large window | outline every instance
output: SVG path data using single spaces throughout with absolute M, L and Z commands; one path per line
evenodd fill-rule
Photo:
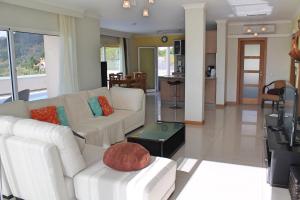
M 117 73 L 122 72 L 121 57 L 121 48 L 119 47 L 102 47 L 101 50 L 101 61 L 105 61 L 107 62 L 108 74 L 108 75 L 111 73 Z
M 158 47 L 158 76 L 167 76 L 172 75 L 172 74 L 174 71 L 174 61 L 175 63 L 174 56 L 174 48 L 172 47 Z
M 45 36 L 40 34 L 20 32 L 5 30 L 0 31 L 0 104 L 6 102 L 18 99 L 27 100 L 34 100 L 46 98 L 48 97 L 47 90 L 47 80 L 45 58 L 44 40 Z M 29 91 L 29 99 L 26 98 L 26 94 L 25 90 Z

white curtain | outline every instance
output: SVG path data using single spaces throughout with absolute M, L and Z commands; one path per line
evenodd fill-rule
M 126 57 L 125 53 L 124 44 L 123 38 L 120 38 L 120 58 L 121 66 L 121 70 L 125 75 L 126 71 L 126 69 L 125 62 L 126 62 L 125 55 Z
M 61 50 L 60 65 L 59 90 L 60 94 L 63 94 L 75 92 L 79 90 L 78 82 L 77 61 L 76 35 L 76 33 L 75 18 L 69 16 L 59 15 L 59 23 L 61 42 L 61 47 L 60 52 Z

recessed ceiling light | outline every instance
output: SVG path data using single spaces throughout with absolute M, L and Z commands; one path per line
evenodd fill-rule
M 267 27 L 263 26 L 262 28 L 261 26 L 261 31 L 264 32 L 268 31 L 267 30 Z
M 254 33 L 254 36 L 257 37 L 258 35 L 258 33 Z
M 148 17 L 149 15 L 149 10 L 150 9 L 146 8 L 143 10 L 143 15 L 144 17 Z
M 249 33 L 253 32 L 252 31 L 252 29 L 251 28 L 247 28 L 246 32 Z

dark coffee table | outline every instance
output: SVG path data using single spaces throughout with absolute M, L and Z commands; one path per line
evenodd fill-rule
M 160 121 L 149 125 L 148 125 L 141 131 L 134 133 L 130 134 L 127 138 L 128 142 L 132 142 L 140 144 L 149 150 L 150 154 L 154 156 L 166 157 L 170 158 L 185 142 L 185 126 L 183 123 L 173 122 L 166 122 Z

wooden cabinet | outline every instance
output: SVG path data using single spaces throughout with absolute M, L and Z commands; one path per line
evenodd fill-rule
M 216 79 L 208 78 L 206 78 L 205 83 L 205 103 L 208 104 L 215 104 L 216 102 Z
M 217 31 L 207 31 L 206 34 L 206 53 L 216 53 L 217 51 Z

